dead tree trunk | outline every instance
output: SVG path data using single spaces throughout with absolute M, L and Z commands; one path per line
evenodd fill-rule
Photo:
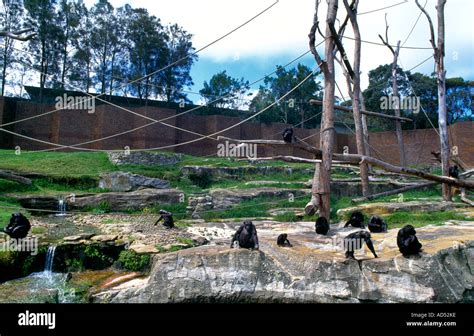
M 0 179 L 3 179 L 12 181 L 26 185 L 31 185 L 32 183 L 33 182 L 29 179 L 15 174 L 7 171 L 0 170 Z
M 324 75 L 324 88 L 323 109 L 321 125 L 320 147 L 322 151 L 322 162 L 319 168 L 319 176 L 316 175 L 318 166 L 315 166 L 315 174 L 313 180 L 313 192 L 311 200 L 305 208 L 306 211 L 312 212 L 319 207 L 319 215 L 328 218 L 330 217 L 330 180 L 335 131 L 334 126 L 335 80 L 334 51 L 335 41 L 331 38 L 331 34 L 329 26 L 335 22 L 337 14 L 338 4 L 338 0 L 329 0 L 326 20 L 325 61 L 322 60 L 315 46 L 315 38 L 318 27 L 318 9 L 320 0 L 316 0 L 315 13 L 311 30 L 309 36 L 309 43 L 311 51 L 317 63 L 320 67 Z
M 395 111 L 395 116 L 400 117 L 400 104 L 399 106 L 400 99 L 398 91 L 397 74 L 397 70 L 398 58 L 400 50 L 400 45 L 401 41 L 398 40 L 396 50 L 389 44 L 388 33 L 389 26 L 387 20 L 387 15 L 385 15 L 386 30 L 385 31 L 385 40 L 379 33 L 379 38 L 381 39 L 382 43 L 388 47 L 392 54 L 393 58 L 391 70 L 392 78 L 392 95 L 397 101 L 394 111 Z M 397 139 L 399 144 L 400 158 L 400 166 L 406 166 L 406 159 L 403 139 L 403 135 L 400 121 L 395 121 Z
M 438 93 L 438 110 L 439 128 L 442 169 L 442 174 L 445 176 L 449 176 L 450 149 L 449 144 L 447 125 L 446 89 L 444 57 L 445 55 L 445 32 L 444 9 L 447 0 L 437 0 L 437 6 L 438 32 L 437 43 L 435 40 L 434 26 L 429 15 L 423 7 L 419 4 L 418 0 L 415 1 L 417 5 L 426 17 L 428 21 L 430 30 L 430 39 L 434 52 L 434 57 L 436 66 Z M 443 199 L 446 201 L 451 201 L 451 189 L 448 184 L 443 184 L 442 189 Z
M 355 11 L 355 8 L 353 8 L 348 4 L 347 0 L 343 0 L 349 18 L 353 29 L 355 41 L 353 69 L 354 74 L 352 79 L 353 87 L 351 95 L 353 111 L 355 126 L 357 149 L 359 155 L 365 155 L 365 145 L 363 128 L 361 115 L 360 100 L 361 93 L 360 82 L 361 43 L 361 39 L 360 32 Z M 368 171 L 368 167 L 366 162 L 361 162 L 360 171 L 362 190 L 363 196 L 368 196 L 369 192 Z

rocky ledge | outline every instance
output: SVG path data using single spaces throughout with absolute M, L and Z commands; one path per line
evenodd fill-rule
M 96 294 L 93 298 L 95 302 L 125 302 L 148 303 L 189 302 L 296 302 L 321 303 L 342 302 L 350 303 L 367 302 L 391 302 L 410 303 L 433 302 L 474 302 L 474 222 L 460 222 L 439 226 L 430 226 L 418 229 L 418 236 L 424 248 L 420 256 L 405 258 L 400 254 L 396 245 L 397 228 L 385 233 L 373 234 L 373 240 L 380 258 L 374 259 L 365 249 L 355 253 L 357 260 L 346 260 L 340 243 L 341 239 L 354 230 L 333 225 L 327 236 L 316 235 L 312 222 L 294 223 L 290 224 L 265 221 L 256 223 L 260 241 L 260 250 L 228 249 L 229 238 L 239 223 L 205 223 L 191 229 L 198 233 L 217 238 L 209 245 L 161 255 L 155 255 L 152 269 L 149 277 L 124 283 Z M 276 235 L 287 231 L 294 248 L 278 248 L 275 243 Z

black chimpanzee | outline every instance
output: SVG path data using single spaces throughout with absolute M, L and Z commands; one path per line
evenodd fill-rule
M 234 242 L 238 242 L 239 247 L 244 248 L 259 249 L 259 245 L 256 228 L 252 222 L 246 219 L 239 228 L 234 235 L 231 242 L 231 248 L 234 247 Z
M 457 165 L 455 165 L 450 167 L 449 168 L 449 176 L 457 179 L 459 178 L 459 169 Z
M 344 227 L 346 227 L 350 225 L 354 227 L 361 228 L 365 228 L 364 221 L 364 215 L 359 211 L 354 211 L 351 215 L 349 220 L 346 223 Z
M 293 129 L 291 128 L 286 128 L 283 132 L 283 139 L 285 143 L 292 143 L 293 141 Z
M 326 218 L 324 217 L 320 217 L 316 219 L 315 227 L 316 233 L 324 235 L 326 235 L 329 230 L 330 227 L 328 222 Z
M 380 217 L 376 216 L 372 216 L 370 219 L 368 226 L 370 232 L 376 233 L 387 232 L 388 227 L 385 221 Z
M 174 221 L 172 215 L 172 213 L 165 210 L 160 210 L 159 213 L 161 215 L 154 225 L 156 226 L 161 220 L 165 220 L 164 221 L 162 225 L 166 227 L 167 228 L 173 228 L 174 226 Z
M 29 220 L 21 213 L 12 214 L 9 223 L 2 231 L 12 238 L 17 239 L 22 239 L 26 237 L 31 227 Z
M 281 247 L 291 247 L 293 246 L 288 239 L 288 235 L 285 233 L 281 234 L 280 234 L 277 239 L 277 245 Z
M 416 232 L 415 228 L 411 225 L 407 225 L 400 229 L 397 236 L 397 244 L 401 253 L 405 256 L 418 254 L 421 250 L 422 244 L 418 240 L 416 236 Z
M 371 238 L 371 234 L 367 231 L 358 231 L 350 234 L 344 238 L 344 246 L 346 251 L 345 255 L 347 259 L 348 258 L 355 259 L 354 254 L 355 250 L 361 249 L 365 241 L 367 246 L 373 254 L 375 258 L 378 258 L 373 245 Z

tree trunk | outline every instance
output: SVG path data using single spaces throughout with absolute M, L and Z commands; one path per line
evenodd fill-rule
M 441 149 L 442 173 L 445 176 L 449 176 L 450 149 L 449 144 L 447 125 L 446 89 L 445 75 L 446 75 L 444 63 L 445 49 L 445 34 L 444 11 L 446 0 L 438 0 L 437 10 L 438 20 L 438 36 L 436 62 L 437 74 L 439 117 L 439 128 Z M 451 201 L 451 189 L 449 185 L 443 184 L 442 188 L 443 198 L 446 201 Z
M 349 18 L 351 22 L 354 33 L 355 41 L 354 53 L 353 70 L 354 74 L 352 79 L 353 83 L 352 102 L 356 136 L 357 149 L 358 155 L 365 155 L 365 144 L 361 114 L 360 101 L 361 92 L 360 83 L 360 73 L 361 51 L 361 38 L 356 16 L 346 0 L 344 0 L 344 4 L 348 13 Z M 368 171 L 367 163 L 362 162 L 360 166 L 360 171 L 362 190 L 363 196 L 368 196 L 369 192 Z
M 394 98 L 399 99 L 398 87 L 397 78 L 397 69 L 398 57 L 400 49 L 400 41 L 398 41 L 397 46 L 394 52 L 393 58 L 392 69 L 392 93 Z M 398 140 L 400 156 L 400 165 L 405 167 L 407 163 L 406 159 L 401 122 L 398 120 L 395 121 L 397 140 Z M 401 116 L 399 103 L 397 103 L 395 109 L 395 116 L 399 117 Z

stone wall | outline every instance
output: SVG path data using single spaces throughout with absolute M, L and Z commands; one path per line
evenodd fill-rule
M 130 108 L 137 116 L 111 105 L 98 105 L 94 114 L 90 114 L 85 110 L 62 110 L 30 120 L 18 123 L 7 128 L 17 133 L 44 141 L 66 145 L 72 145 L 106 137 L 110 138 L 79 146 L 91 149 L 122 149 L 126 147 L 133 149 L 154 148 L 199 156 L 216 155 L 218 142 L 212 139 L 194 141 L 201 136 L 197 134 L 210 135 L 236 124 L 242 119 L 222 115 L 202 116 L 190 114 L 178 115 L 185 110 L 153 107 L 144 107 Z M 439 139 L 436 131 L 431 128 L 421 130 L 407 130 L 403 132 L 408 163 L 412 165 L 433 163 L 431 152 L 439 149 Z M 56 109 L 53 104 L 39 104 L 26 101 L 17 101 L 0 97 L 0 123 L 26 118 Z M 281 139 L 281 131 L 289 125 L 281 123 L 264 124 L 253 122 L 247 122 L 220 134 L 228 137 L 246 139 Z M 450 142 L 452 146 L 458 146 L 460 158 L 468 165 L 474 166 L 474 122 L 459 122 L 449 127 Z M 399 164 L 399 153 L 395 132 L 370 133 L 371 155 L 394 164 Z M 24 150 L 36 150 L 54 147 L 17 136 L 12 136 L 2 132 L 0 139 L 0 148 L 13 148 L 18 145 Z M 289 155 L 309 157 L 307 153 L 292 148 L 274 148 L 258 146 L 258 156 L 263 157 L 275 155 Z M 356 152 L 355 135 L 351 134 L 337 134 L 335 141 L 335 152 L 342 153 L 344 146 L 348 146 L 351 154 Z M 296 135 L 301 138 L 309 137 L 306 141 L 319 147 L 319 129 L 295 129 Z M 144 119 L 140 115 L 155 119 L 170 118 L 159 123 Z M 128 132 L 119 136 L 111 137 L 116 133 Z M 182 130 L 169 127 L 162 123 L 178 127 Z M 152 123 L 146 127 L 140 127 Z

